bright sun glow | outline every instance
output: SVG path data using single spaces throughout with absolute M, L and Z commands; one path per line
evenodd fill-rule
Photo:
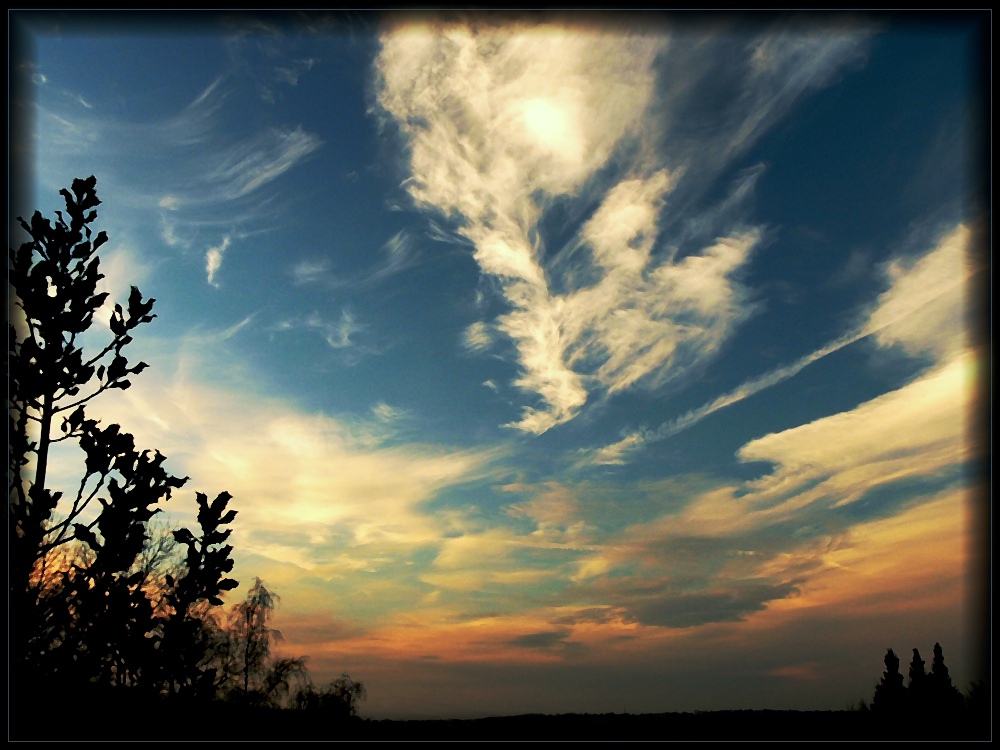
M 570 117 L 566 107 L 555 103 L 549 99 L 534 98 L 525 102 L 523 106 L 523 118 L 529 132 L 539 146 L 567 161 L 578 160 L 582 145 L 582 139 L 578 127 Z

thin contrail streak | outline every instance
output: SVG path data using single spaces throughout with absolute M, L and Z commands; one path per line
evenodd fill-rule
M 816 351 L 804 356 L 795 362 L 748 381 L 732 391 L 719 397 L 704 405 L 660 426 L 652 435 L 657 439 L 663 439 L 674 435 L 700 421 L 714 412 L 738 402 L 776 384 L 793 377 L 810 364 L 851 344 L 875 332 L 863 330 L 853 332 L 837 339 Z

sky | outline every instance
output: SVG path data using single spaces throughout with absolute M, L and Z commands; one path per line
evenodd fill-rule
M 988 15 L 965 13 L 911 16 L 731 14 L 140 14 L 21 12 L 12 15 L 13 214 L 54 213 L 73 178 L 96 175 L 105 289 L 122 302 L 133 284 L 155 300 L 156 320 L 138 331 L 128 357 L 151 365 L 128 390 L 96 400 L 90 412 L 165 454 L 168 471 L 192 479 L 167 505 L 171 521 L 192 522 L 195 491 L 233 493 L 236 601 L 257 576 L 279 595 L 280 655 L 304 656 L 317 682 L 346 672 L 367 685 L 366 718 L 449 718 L 536 713 L 844 708 L 872 695 L 886 649 L 927 656 L 937 641 L 960 688 L 986 670 L 983 632 L 989 561 L 990 251 Z M 67 449 L 54 457 L 53 482 L 72 486 L 80 458 Z M 107 339 L 109 308 L 88 335 L 92 347 Z

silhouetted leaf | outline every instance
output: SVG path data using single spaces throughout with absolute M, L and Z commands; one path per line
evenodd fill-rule
M 193 534 L 186 528 L 173 531 L 173 536 L 176 541 L 183 544 L 189 544 L 194 542 Z
M 77 523 L 73 525 L 74 531 L 76 538 L 88 544 L 92 549 L 96 550 L 100 549 L 96 536 L 92 531 L 82 524 Z

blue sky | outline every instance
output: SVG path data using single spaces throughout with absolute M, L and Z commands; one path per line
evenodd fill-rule
M 975 676 L 977 513 L 990 484 L 976 469 L 989 450 L 974 424 L 990 348 L 977 326 L 989 280 L 984 17 L 964 13 L 914 17 L 613 15 L 589 18 L 347 14 L 126 16 L 18 13 L 12 113 L 25 131 L 10 147 L 28 175 L 19 213 L 59 209 L 58 190 L 79 176 L 97 175 L 107 289 L 120 299 L 133 283 L 156 301 L 157 318 L 130 347 L 151 369 L 94 410 L 164 452 L 192 489 L 235 494 L 237 573 L 245 583 L 260 575 L 281 597 L 282 650 L 305 655 L 318 678 L 346 671 L 369 684 L 369 717 L 468 716 L 526 712 L 707 710 L 714 708 L 839 708 L 872 692 L 886 647 L 928 649 L 939 640 L 960 685 Z M 75 456 L 64 453 L 55 476 L 71 482 Z M 170 502 L 175 518 L 191 513 L 181 496 Z

